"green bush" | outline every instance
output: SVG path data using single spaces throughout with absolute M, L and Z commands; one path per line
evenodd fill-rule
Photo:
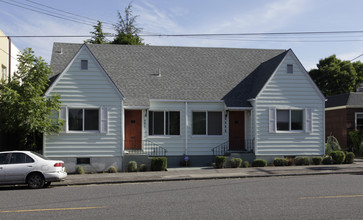
M 332 164 L 332 160 L 330 156 L 326 156 L 328 157 L 324 157 L 322 161 L 322 164 L 327 165 L 328 165 Z
M 359 131 L 352 131 L 348 133 L 351 141 L 353 145 L 353 153 L 354 151 L 356 155 L 363 155 L 363 147 L 362 143 L 363 139 L 363 132 Z
M 117 173 L 117 169 L 113 166 L 110 166 L 108 169 L 108 173 Z
M 151 170 L 154 171 L 166 171 L 167 169 L 167 158 L 165 157 L 153 157 L 151 161 Z
M 139 168 L 139 171 L 142 172 L 146 172 L 147 170 L 147 165 L 145 164 L 141 164 Z
M 313 165 L 320 165 L 322 161 L 322 157 L 312 157 L 312 160 L 311 161 Z
M 329 154 L 333 151 L 340 151 L 341 149 L 341 148 L 337 139 L 333 136 L 328 136 L 327 138 L 327 142 L 325 146 L 326 149 L 325 150 L 326 155 L 331 155 Z
M 242 159 L 240 158 L 232 158 L 230 161 L 231 167 L 233 168 L 237 168 L 241 167 L 242 161 Z
M 135 161 L 129 161 L 128 166 L 128 172 L 137 172 L 137 162 Z
M 244 161 L 242 164 L 243 169 L 244 168 L 248 168 L 249 166 L 249 162 L 248 161 Z
M 267 166 L 267 164 L 266 160 L 260 159 L 255 159 L 252 163 L 252 167 L 263 167 Z
M 275 158 L 273 162 L 274 166 L 288 166 L 288 160 L 284 158 Z
M 85 174 L 85 172 L 83 166 L 76 166 L 76 174 Z
M 215 167 L 218 169 L 224 168 L 225 166 L 226 161 L 226 157 L 224 156 L 216 156 L 215 161 Z
M 333 163 L 336 164 L 342 164 L 345 160 L 345 153 L 342 151 L 332 151 L 330 155 L 331 155 Z
M 345 162 L 347 164 L 352 164 L 354 162 L 355 154 L 352 152 L 348 152 L 346 153 Z
M 299 166 L 302 165 L 309 165 L 309 158 L 307 157 L 296 157 L 294 161 L 295 165 Z

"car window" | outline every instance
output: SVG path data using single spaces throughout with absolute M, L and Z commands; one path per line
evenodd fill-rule
M 8 153 L 0 153 L 0 164 L 6 164 L 7 160 Z
M 35 161 L 29 156 L 23 153 L 12 153 L 10 161 L 10 164 L 28 163 L 31 163 Z

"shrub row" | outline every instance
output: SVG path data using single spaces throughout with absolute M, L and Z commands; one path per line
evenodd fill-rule
M 230 160 L 230 164 L 232 168 L 237 168 L 241 167 L 245 168 L 249 167 L 249 163 L 248 161 L 244 161 L 240 158 L 233 158 Z M 220 169 L 225 167 L 226 165 L 226 157 L 224 156 L 216 156 L 215 161 L 215 168 Z

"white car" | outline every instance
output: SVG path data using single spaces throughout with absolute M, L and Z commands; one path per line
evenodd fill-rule
M 29 188 L 37 189 L 36 188 L 48 187 L 52 182 L 56 182 L 64 180 L 68 174 L 65 171 L 64 162 L 60 160 L 51 160 L 37 153 L 28 151 L 7 151 L 5 152 L 0 152 L 0 184 L 4 185 L 15 184 L 28 184 Z

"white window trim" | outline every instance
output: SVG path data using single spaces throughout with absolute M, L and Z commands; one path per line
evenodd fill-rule
M 357 128 L 357 115 L 359 114 L 363 115 L 363 112 L 355 112 L 355 130 L 359 130 Z
M 207 111 L 192 111 L 192 127 L 191 131 L 192 133 L 192 137 L 206 137 L 204 136 L 213 137 L 220 137 L 224 135 L 224 131 L 223 127 L 224 123 L 224 111 L 216 110 L 211 110 Z M 222 133 L 219 135 L 209 135 L 208 132 L 208 112 L 221 112 L 221 119 L 222 117 L 221 125 Z M 195 112 L 202 112 L 206 113 L 206 134 L 193 134 L 193 113 Z
M 149 110 L 147 115 L 148 119 L 147 121 L 149 122 L 150 112 L 154 113 L 155 112 L 163 112 L 163 121 L 164 129 L 163 133 L 165 134 L 159 134 L 153 135 L 155 134 L 150 134 L 149 125 L 148 128 L 147 127 L 148 131 L 147 130 L 148 137 L 152 138 L 163 137 L 180 137 L 181 135 L 181 111 L 171 110 Z M 167 129 L 165 125 L 166 113 L 167 112 L 179 112 L 179 135 L 174 135 L 166 134 L 166 129 Z M 154 129 L 154 117 L 153 115 L 152 126 Z M 169 116 L 170 118 L 170 115 Z
M 101 128 L 102 124 L 101 122 L 102 118 L 101 111 L 101 107 L 67 107 L 66 110 L 67 112 L 66 117 L 66 132 L 69 133 L 101 133 Z M 72 109 L 82 109 L 82 127 L 83 131 L 79 131 L 69 130 L 69 117 L 68 119 L 69 114 L 69 110 L 71 110 Z M 98 123 L 98 130 L 84 130 L 85 125 L 85 110 L 98 110 L 98 116 L 99 114 Z
M 275 133 L 304 133 L 306 129 L 306 117 L 305 115 L 306 109 L 291 109 L 275 108 Z M 289 130 L 278 130 L 277 127 L 277 111 L 281 111 L 280 110 L 284 111 L 289 111 Z M 291 130 L 291 111 L 295 111 L 293 110 L 298 110 L 302 111 L 303 117 L 302 126 L 302 130 Z

